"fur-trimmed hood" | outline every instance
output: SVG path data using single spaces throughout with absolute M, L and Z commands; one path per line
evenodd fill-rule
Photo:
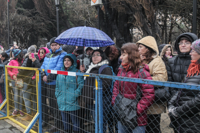
M 172 52 L 171 55 L 172 53 L 172 57 L 173 55 L 173 49 L 171 44 L 166 44 L 163 48 L 160 54 L 160 55 L 162 59 L 168 47 L 170 47 Z

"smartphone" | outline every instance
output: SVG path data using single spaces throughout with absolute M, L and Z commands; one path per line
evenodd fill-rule
M 34 58 L 34 53 L 31 53 L 31 57 Z

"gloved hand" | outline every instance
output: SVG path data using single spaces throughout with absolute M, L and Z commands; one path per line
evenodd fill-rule
M 171 113 L 173 116 L 178 117 L 179 116 L 177 111 L 177 107 L 171 107 L 168 109 L 169 113 Z

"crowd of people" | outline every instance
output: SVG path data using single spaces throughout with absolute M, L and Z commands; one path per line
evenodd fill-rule
M 171 44 L 166 44 L 158 45 L 154 37 L 148 35 L 135 43 L 126 43 L 120 48 L 114 45 L 108 46 L 103 50 L 99 48 L 87 47 L 79 47 L 64 45 L 63 46 L 55 42 L 56 37 L 52 38 L 46 47 L 42 47 L 37 50 L 37 46 L 33 45 L 29 47 L 27 51 L 20 48 L 16 45 L 5 51 L 1 45 L 0 58 L 1 65 L 41 68 L 42 88 L 42 111 L 43 127 L 49 125 L 49 116 L 51 115 L 54 119 L 54 125 L 48 129 L 49 133 L 58 131 L 70 133 L 80 133 L 84 132 L 84 120 L 87 119 L 90 121 L 95 120 L 95 77 L 72 76 L 60 75 L 48 73 L 46 69 L 73 72 L 91 73 L 96 74 L 112 75 L 131 78 L 139 78 L 158 81 L 166 81 L 198 85 L 200 84 L 200 40 L 195 34 L 187 32 L 179 35 L 176 40 L 173 48 Z M 173 129 L 175 133 L 197 133 L 200 129 L 200 103 L 200 91 L 194 90 L 171 88 L 160 86 L 155 86 L 148 84 L 143 84 L 131 82 L 107 79 L 102 78 L 103 102 L 103 132 L 117 133 L 161 133 L 161 114 L 167 111 L 171 121 L 169 126 Z M 15 116 L 19 114 L 23 116 L 23 120 L 30 121 L 37 110 L 36 101 L 36 96 L 32 94 L 37 90 L 33 87 L 36 83 L 35 71 L 22 70 L 8 67 L 8 73 L 11 83 L 13 95 L 14 107 L 12 115 Z M 132 100 L 137 100 L 139 94 L 139 98 L 136 104 L 137 123 L 135 127 L 125 124 L 114 108 L 120 106 L 117 100 L 120 96 Z M 5 96 L 2 85 L 0 96 L 0 104 L 3 100 Z M 21 111 L 23 103 L 25 104 L 26 112 Z M 21 81 L 18 79 L 22 79 L 23 85 L 15 84 Z M 89 118 L 85 116 L 89 111 Z M 175 56 L 173 49 L 178 53 Z

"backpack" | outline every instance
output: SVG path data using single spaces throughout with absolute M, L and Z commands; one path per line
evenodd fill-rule
M 107 64 L 103 65 L 99 68 L 99 70 L 98 74 L 102 74 L 101 73 L 105 68 L 109 67 L 110 68 L 112 72 L 112 76 L 116 76 L 116 74 L 114 72 L 112 67 Z M 111 86 L 110 87 L 110 91 L 113 92 L 113 88 L 115 81 L 116 80 L 112 80 Z

